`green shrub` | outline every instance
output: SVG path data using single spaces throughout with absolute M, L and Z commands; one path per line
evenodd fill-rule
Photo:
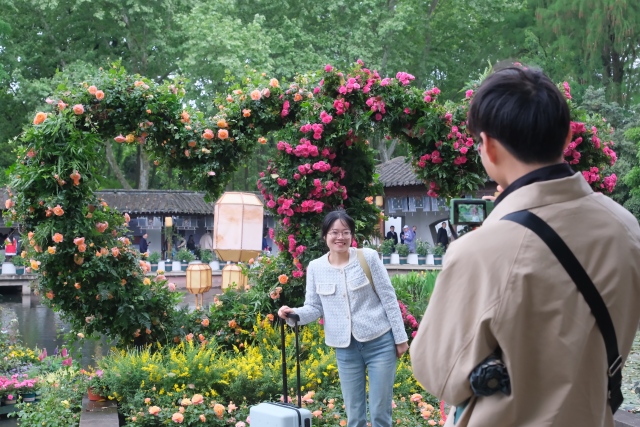
M 425 311 L 434 289 L 437 276 L 440 271 L 424 271 L 419 273 L 415 272 L 410 272 L 406 274 L 397 274 L 390 278 L 396 292 L 397 298 L 405 304 L 410 312 L 420 321 Z
M 409 252 L 409 248 L 406 244 L 398 243 L 396 246 L 396 250 L 399 255 L 399 256 L 404 257 L 408 256 Z
M 424 241 L 420 239 L 418 239 L 416 243 L 416 250 L 417 254 L 421 256 L 425 256 L 428 254 L 430 247 L 429 243 Z
M 393 252 L 394 244 L 393 240 L 389 239 L 384 239 L 380 246 L 380 252 L 384 255 L 389 255 Z
M 182 261 L 188 263 L 195 260 L 195 256 L 192 252 L 185 248 L 181 248 L 177 253 L 176 256 L 176 260 Z
M 214 255 L 212 251 L 210 250 L 201 250 L 200 253 L 200 258 L 203 263 L 209 263 L 213 261 L 214 257 Z
M 161 254 L 157 252 L 154 252 L 150 254 L 147 259 L 151 264 L 156 264 L 160 261 L 161 255 Z

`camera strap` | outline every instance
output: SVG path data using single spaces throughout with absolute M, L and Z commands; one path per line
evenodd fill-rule
M 615 413 L 623 401 L 621 389 L 623 361 L 618 350 L 616 334 L 608 309 L 599 292 L 582 266 L 571 250 L 562 239 L 544 220 L 527 210 L 523 210 L 506 215 L 501 219 L 515 222 L 531 230 L 543 240 L 562 265 L 574 282 L 589 306 L 593 314 L 604 339 L 608 363 L 608 399 L 612 412 Z

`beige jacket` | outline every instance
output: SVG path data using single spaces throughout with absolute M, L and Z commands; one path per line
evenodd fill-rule
M 438 278 L 435 290 L 410 351 L 415 376 L 427 391 L 453 405 L 461 403 L 472 396 L 468 379 L 469 373 L 499 345 L 511 378 L 512 394 L 473 398 L 455 425 L 453 415 L 447 421 L 446 426 L 493 427 L 504 426 L 533 427 L 552 426 L 613 427 L 613 418 L 607 402 L 607 362 L 603 338 L 584 299 L 563 268 L 544 243 L 534 233 L 511 221 L 500 221 L 507 213 L 528 209 L 543 219 L 561 236 L 577 257 L 602 295 L 614 323 L 621 355 L 627 359 L 640 319 L 640 227 L 633 216 L 609 198 L 592 191 L 582 176 L 578 173 L 568 178 L 530 184 L 515 191 L 498 204 L 481 227 L 452 243 L 447 253 L 444 268 Z

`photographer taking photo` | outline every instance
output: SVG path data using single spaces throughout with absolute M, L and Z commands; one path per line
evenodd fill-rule
M 546 75 L 535 69 L 512 66 L 494 72 L 480 86 L 473 98 L 468 115 L 468 130 L 476 137 L 483 165 L 490 177 L 505 189 L 495 200 L 495 206 L 480 228 L 461 237 L 449 245 L 446 264 L 437 279 L 435 289 L 410 351 L 415 376 L 427 391 L 455 406 L 446 426 L 551 426 L 614 427 L 613 412 L 621 400 L 619 393 L 620 368 L 630 351 L 640 318 L 640 228 L 636 219 L 627 211 L 609 198 L 593 191 L 580 172 L 576 174 L 563 159 L 563 152 L 571 141 L 570 112 L 564 96 Z M 595 286 L 595 297 L 603 300 L 604 313 L 610 316 L 612 327 L 609 331 L 601 329 L 602 311 L 592 311 L 586 297 L 547 243 L 529 225 L 513 220 L 515 212 L 535 215 L 561 237 Z M 489 395 L 472 392 L 469 376 L 493 354 L 504 363 L 511 388 Z M 611 337 L 621 357 L 612 364 L 609 358 Z

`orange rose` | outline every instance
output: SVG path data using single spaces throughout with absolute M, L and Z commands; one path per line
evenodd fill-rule
M 42 123 L 46 120 L 47 116 L 47 114 L 43 112 L 38 112 L 35 117 L 33 121 L 33 122 L 34 125 L 38 125 Z
M 80 283 L 76 282 L 74 285 L 74 286 L 76 289 L 80 289 L 81 287 Z
M 149 414 L 156 416 L 160 413 L 161 409 L 160 407 L 156 406 L 151 406 L 148 410 Z
M 213 408 L 214 412 L 218 418 L 222 418 L 225 412 L 225 408 L 223 405 L 216 403 Z
M 181 122 L 184 123 L 190 123 L 191 121 L 189 113 L 187 111 L 183 111 L 181 114 Z
M 210 140 L 214 138 L 214 134 L 212 130 L 210 129 L 205 129 L 205 130 L 202 136 L 205 139 Z
M 225 129 L 219 129 L 218 132 L 218 138 L 223 139 L 223 140 L 229 137 L 229 132 Z
M 111 247 L 111 252 L 114 257 L 116 257 L 120 255 L 120 252 L 118 248 L 117 247 L 113 247 L 112 249 Z
M 249 109 L 243 109 L 243 117 L 250 117 L 251 115 L 251 110 Z
M 53 291 L 49 291 L 46 293 L 46 297 L 51 300 L 54 298 L 55 294 L 54 295 Z
M 204 327 L 208 327 L 210 323 L 209 319 L 207 318 L 206 318 L 202 320 L 201 325 Z
M 205 415 L 201 414 L 199 417 L 200 421 L 204 423 L 205 421 L 206 423 L 206 419 Z
M 256 101 L 260 100 L 261 96 L 262 96 L 260 91 L 258 90 L 253 90 L 250 95 L 252 100 Z
M 15 204 L 12 199 L 8 199 L 5 201 L 5 205 L 6 209 L 9 209 L 15 205 Z
M 288 281 L 288 276 L 284 274 L 283 274 L 278 277 L 278 279 L 280 284 L 286 284 Z
M 87 245 L 85 244 L 81 244 L 79 245 L 78 246 L 78 250 L 80 253 L 84 253 L 86 251 L 87 247 Z
M 47 250 L 48 253 L 51 254 L 55 254 L 56 252 L 56 247 L 53 246 L 49 246 Z
M 52 209 L 53 213 L 57 216 L 62 216 L 64 213 L 64 211 L 59 204 L 57 206 Z
M 188 144 L 189 147 L 194 148 L 196 145 L 196 141 L 189 141 Z
M 76 115 L 80 115 L 84 113 L 84 108 L 82 104 L 77 104 L 73 106 L 73 111 Z
M 234 320 L 236 319 L 233 319 L 229 321 L 228 324 L 231 329 L 235 329 L 238 326 L 236 321 Z
M 298 93 L 297 92 L 294 96 L 294 101 L 296 101 L 297 102 L 302 100 L 302 96 Z
M 220 128 L 224 128 L 228 127 L 228 124 L 225 119 L 219 119 L 217 122 L 217 126 Z
M 40 261 L 37 261 L 33 259 L 30 260 L 30 265 L 33 271 L 34 270 L 38 270 L 41 263 Z
M 79 238 L 74 238 L 73 243 L 77 246 L 78 246 L 85 243 L 85 238 L 83 237 L 77 237 Z
M 230 95 L 229 94 L 226 98 L 227 101 L 229 102 L 233 102 L 234 100 L 232 96 Z
M 63 235 L 59 233 L 55 233 L 53 237 L 53 241 L 56 243 L 61 243 L 63 240 Z
M 105 222 L 96 223 L 96 228 L 98 231 L 98 232 L 102 233 L 107 229 L 109 225 L 108 222 L 105 221 Z
M 274 88 L 275 88 L 279 87 L 279 83 L 277 79 L 273 78 L 271 79 L 270 80 L 269 85 Z
M 68 105 L 69 104 L 64 103 L 61 99 L 58 103 L 58 107 L 61 111 L 65 109 Z
M 258 142 L 261 144 L 265 144 L 267 143 L 267 139 L 263 137 L 259 137 L 261 138 L 258 138 Z
M 104 93 L 102 90 L 98 90 L 95 94 L 96 98 L 99 100 L 105 99 L 104 98 L 105 94 Z
M 70 173 L 70 177 L 73 181 L 73 185 L 75 186 L 78 186 L 80 182 L 81 176 L 76 169 L 71 175 Z
M 365 202 L 366 200 L 369 204 L 373 204 L 373 196 L 369 196 L 365 198 Z
M 181 413 L 177 412 L 172 415 L 172 421 L 174 421 L 176 423 L 181 423 L 184 421 L 184 417 Z
M 88 92 L 92 95 L 94 95 L 96 94 L 98 90 L 96 86 L 93 85 L 88 88 Z

